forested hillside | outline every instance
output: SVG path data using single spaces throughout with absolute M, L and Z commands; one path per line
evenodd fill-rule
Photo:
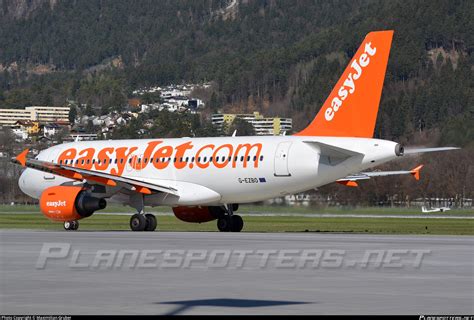
M 247 112 L 257 110 L 269 115 L 292 116 L 295 131 L 303 128 L 316 114 L 347 63 L 367 33 L 374 30 L 391 29 L 395 30 L 375 136 L 416 145 L 457 145 L 465 148 L 453 155 L 408 159 L 394 167 L 406 167 L 424 162 L 430 164 L 424 186 L 414 186 L 407 180 L 397 180 L 393 183 L 370 182 L 355 190 L 340 192 L 337 186 L 326 189 L 331 196 L 340 194 L 344 200 L 359 202 L 363 198 L 370 204 L 394 195 L 463 197 L 472 196 L 474 134 L 474 2 L 468 0 L 388 1 L 224 0 L 139 0 L 0 0 L 0 107 L 16 108 L 31 105 L 62 105 L 69 98 L 106 111 L 124 107 L 133 90 L 144 86 L 188 82 L 213 82 L 212 91 L 205 96 L 206 113 L 220 109 Z M 166 121 L 168 115 L 156 114 L 154 120 L 159 126 L 147 135 L 173 136 L 188 135 L 190 127 L 180 122 L 192 123 L 192 133 L 199 135 L 199 119 L 173 116 L 173 122 Z M 134 136 L 141 125 L 139 121 L 116 133 L 117 137 Z M 448 177 L 439 178 L 439 172 L 448 166 L 453 174 Z
M 347 62 L 368 31 L 394 28 L 395 34 L 376 135 L 384 138 L 397 139 L 425 129 L 441 127 L 451 141 L 464 145 L 472 140 L 473 94 L 474 5 L 473 1 L 241 1 L 226 14 L 226 7 L 232 1 L 131 1 L 127 0 L 93 1 L 2 0 L 0 15 L 0 71 L 1 103 L 13 107 L 33 103 L 60 103 L 66 98 L 79 98 L 88 103 L 118 105 L 123 104 L 131 89 L 140 86 L 183 82 L 216 81 L 213 107 L 232 105 L 244 110 L 261 109 L 266 112 L 294 116 L 297 130 L 302 127 L 319 108 Z M 468 135 L 456 137 L 457 130 Z

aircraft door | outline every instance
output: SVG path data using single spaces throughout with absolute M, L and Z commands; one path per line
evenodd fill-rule
M 275 154 L 274 163 L 274 175 L 277 176 L 291 176 L 288 166 L 289 149 L 290 149 L 292 142 L 282 142 L 278 144 Z

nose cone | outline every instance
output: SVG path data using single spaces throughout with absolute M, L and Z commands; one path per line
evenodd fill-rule
M 20 190 L 24 193 L 33 198 L 39 199 L 37 198 L 39 198 L 41 194 L 40 185 L 40 181 L 38 181 L 38 171 L 32 169 L 26 168 L 23 172 L 20 177 L 18 182 Z

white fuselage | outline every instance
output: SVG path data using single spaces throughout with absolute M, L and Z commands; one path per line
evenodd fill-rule
M 365 138 L 280 136 L 261 137 L 252 136 L 247 137 L 182 138 L 172 139 L 122 140 L 75 142 L 58 145 L 42 151 L 36 159 L 69 166 L 81 166 L 89 170 L 124 176 L 149 183 L 169 186 L 178 190 L 178 196 L 161 193 L 156 193 L 145 196 L 145 205 L 214 205 L 232 203 L 248 203 L 308 190 L 333 182 L 348 175 L 376 166 L 396 158 L 395 150 L 396 142 Z M 19 181 L 20 188 L 27 194 L 38 199 L 45 188 L 53 186 L 77 183 L 67 178 L 26 168 Z M 107 187 L 103 197 L 126 204 L 130 202 L 129 194 L 117 191 L 122 187 Z M 350 156 L 336 150 L 338 148 L 355 152 Z M 324 146 L 331 146 L 328 151 Z

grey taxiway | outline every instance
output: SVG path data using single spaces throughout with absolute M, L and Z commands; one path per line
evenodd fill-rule
M 0 311 L 6 314 L 353 314 L 474 314 L 474 236 L 432 236 L 300 233 L 137 232 L 82 232 L 15 230 L 1 230 L 0 235 Z

